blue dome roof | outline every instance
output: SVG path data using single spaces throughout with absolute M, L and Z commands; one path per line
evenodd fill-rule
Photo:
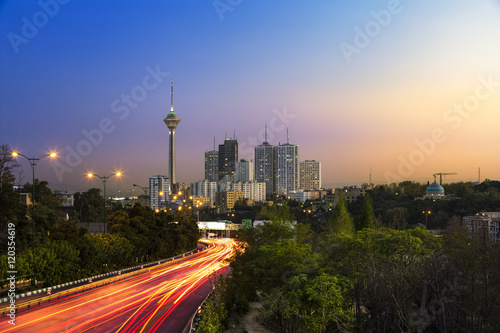
M 445 195 L 445 191 L 443 187 L 439 184 L 436 182 L 433 183 L 427 187 L 426 191 L 426 195 L 436 196 L 437 195 Z

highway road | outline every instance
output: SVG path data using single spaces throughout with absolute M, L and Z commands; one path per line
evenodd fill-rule
M 210 290 L 209 276 L 216 271 L 219 273 L 227 270 L 227 260 L 234 252 L 236 245 L 232 239 L 215 240 L 213 246 L 204 251 L 167 265 L 157 266 L 130 278 L 43 304 L 33 308 L 19 311 L 16 315 L 15 327 L 8 323 L 9 317 L 1 317 L 0 322 L 0 332 L 36 332 L 40 333 L 59 332 L 165 332 L 180 333 L 186 331 L 191 317 Z

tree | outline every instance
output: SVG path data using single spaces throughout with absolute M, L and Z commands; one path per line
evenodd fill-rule
M 3 144 L 5 145 L 0 145 L 0 186 L 3 186 L 3 184 L 13 184 L 15 181 L 14 169 L 15 171 L 20 165 L 18 161 L 12 157 L 12 151 L 7 144 Z
M 208 298 L 205 300 L 202 314 L 202 318 L 199 324 L 199 328 L 198 332 L 211 333 L 215 333 L 222 332 L 227 324 L 228 312 L 228 306 L 233 304 L 229 302 L 228 279 L 223 277 L 222 275 L 211 275 L 210 279 L 210 283 L 212 287 L 212 291 Z
M 356 228 L 357 230 L 361 230 L 365 228 L 373 228 L 375 225 L 375 218 L 373 210 L 372 201 L 370 195 L 367 193 L 364 198 L 362 212 L 357 224 Z
M 38 205 L 42 205 L 47 207 L 52 210 L 55 210 L 58 204 L 58 201 L 52 190 L 49 187 L 47 181 L 41 181 L 35 178 L 34 180 L 35 188 L 35 193 L 34 202 Z M 32 193 L 33 189 L 32 184 L 27 183 L 23 186 L 24 192 L 28 193 Z
M 245 210 L 250 208 L 248 204 L 248 198 L 241 198 L 237 200 L 234 205 L 234 210 Z
M 348 291 L 353 288 L 351 282 L 345 278 L 337 276 L 333 276 L 325 273 L 322 273 L 314 277 L 309 277 L 305 274 L 294 276 L 286 286 L 280 296 L 282 298 L 279 309 L 273 309 L 279 312 L 284 318 L 293 322 L 299 320 L 299 331 L 320 332 L 325 332 L 328 328 L 333 326 L 340 331 L 350 328 L 353 314 L 346 299 Z M 275 305 L 279 302 L 273 302 Z
M 87 191 L 82 193 L 78 192 L 74 195 L 75 201 L 74 199 L 75 211 L 77 212 L 79 221 L 84 222 L 102 222 L 103 215 L 103 198 L 100 193 L 100 190 L 96 188 L 92 188 Z
M 133 232 L 130 227 L 129 222 L 129 217 L 126 211 L 118 210 L 114 212 L 109 216 L 108 215 L 107 229 L 111 233 L 117 233 L 123 236 L 127 237 Z
M 426 185 L 419 183 L 408 181 L 407 182 L 403 182 L 399 184 L 399 187 L 402 187 L 404 190 L 404 194 L 413 198 L 419 196 L 423 196 L 426 192 L 427 185 Z
M 80 257 L 81 267 L 86 270 L 86 275 L 89 275 L 106 272 L 110 271 L 131 265 L 134 261 L 133 245 L 125 238 L 115 234 L 92 234 L 85 234 L 85 243 L 82 244 Z
M 31 244 L 33 234 L 32 233 L 32 229 L 30 221 L 27 216 L 28 211 L 27 206 L 21 203 L 19 199 L 19 193 L 13 189 L 12 185 L 4 183 L 0 187 L 0 253 L 6 253 L 7 247 L 8 223 L 14 223 L 16 227 L 16 246 L 18 251 L 27 247 Z
M 50 228 L 49 233 L 49 238 L 54 241 L 66 240 L 71 242 L 75 244 L 79 242 L 84 236 L 87 232 L 87 227 L 78 227 L 76 221 L 68 220 L 70 221 L 60 221 L 55 225 Z
M 342 233 L 351 234 L 354 232 L 354 225 L 351 217 L 348 211 L 347 206 L 347 202 L 341 191 L 340 193 L 338 202 L 329 220 L 328 231 L 329 234 L 338 234 Z
M 386 225 L 390 227 L 391 228 L 398 230 L 403 230 L 407 227 L 408 212 L 407 208 L 403 207 L 395 207 L 397 208 L 390 209 L 386 211 L 385 217 Z
M 56 285 L 65 282 L 71 281 L 76 279 L 80 276 L 78 272 L 79 266 L 79 252 L 75 246 L 66 241 L 48 241 L 37 245 L 35 251 L 35 256 L 33 261 L 33 253 L 30 249 L 20 252 L 16 255 L 16 267 L 17 275 L 19 280 L 28 279 L 33 276 L 33 263 L 35 266 L 36 280 L 46 286 Z M 7 272 L 8 268 L 0 263 L 0 278 L 4 279 L 8 276 Z M 2 257 L 1 260 L 6 263 L 7 261 L 6 257 Z
M 435 238 L 431 233 L 424 229 L 417 228 L 410 230 L 400 231 L 389 229 L 364 229 L 353 235 L 342 234 L 328 240 L 324 247 L 324 255 L 320 266 L 328 273 L 332 275 L 339 275 L 347 278 L 353 283 L 354 287 L 350 293 L 352 305 L 355 313 L 357 331 L 367 331 L 371 330 L 381 332 L 415 331 L 410 320 L 410 316 L 416 304 L 420 304 L 423 296 L 422 289 L 422 266 L 439 247 L 440 240 Z

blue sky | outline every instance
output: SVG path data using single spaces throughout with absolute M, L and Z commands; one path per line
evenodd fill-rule
M 146 184 L 150 175 L 167 174 L 168 132 L 163 120 L 170 108 L 170 79 L 175 79 L 175 110 L 181 121 L 177 131 L 177 180 L 187 182 L 203 179 L 203 153 L 223 141 L 226 131 L 231 137 L 234 130 L 247 159 L 254 142 L 261 142 L 264 125 L 275 124 L 269 134 L 271 143 L 285 142 L 287 125 L 291 142 L 300 145 L 300 160 L 314 159 L 322 161 L 324 185 L 357 184 L 367 180 L 371 166 L 375 183 L 386 183 L 393 178 L 431 181 L 434 172 L 458 172 L 453 180 L 476 180 L 477 168 L 481 167 L 486 178 L 499 179 L 496 148 L 500 135 L 496 129 L 500 116 L 500 90 L 494 83 L 500 81 L 499 55 L 500 2 L 495 0 L 389 1 L 132 1 L 7 1 L 0 3 L 0 83 L 2 120 L 0 124 L 0 142 L 31 156 L 39 156 L 54 148 L 60 155 L 56 162 L 44 160 L 37 167 L 37 177 L 50 181 L 51 187 L 73 191 L 101 185 L 84 177 L 88 170 L 103 175 L 122 170 L 125 177 L 108 182 L 109 189 L 129 194 L 131 183 Z M 478 89 L 489 94 L 464 117 L 446 110 L 470 100 Z M 123 95 L 138 97 L 128 110 L 116 112 Z M 94 133 L 103 123 L 107 132 L 93 137 L 94 143 L 83 133 Z M 356 46 L 357 31 L 372 35 Z M 358 50 L 347 57 L 341 46 L 348 44 Z M 443 140 L 433 140 L 433 130 L 441 128 Z M 24 181 L 30 181 L 28 165 L 23 161 Z M 67 155 L 79 149 L 85 153 L 72 160 Z M 484 80 L 493 82 L 491 91 L 481 85 Z M 144 81 L 151 72 L 160 72 L 159 77 Z

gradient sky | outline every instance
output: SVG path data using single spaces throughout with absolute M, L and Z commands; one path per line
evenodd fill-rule
M 312 1 L 179 1 L 63 1 L 55 7 L 55 0 L 28 1 L 5 0 L 0 3 L 0 142 L 29 156 L 37 157 L 53 149 L 60 154 L 56 162 L 45 159 L 38 164 L 37 178 L 48 180 L 53 189 L 79 191 L 102 186 L 98 180 L 88 180 L 84 175 L 90 171 L 106 176 L 120 169 L 125 176 L 108 181 L 109 193 L 129 195 L 132 183 L 146 185 L 150 175 L 168 174 L 168 130 L 163 121 L 170 109 L 170 79 L 174 79 L 175 92 L 174 109 L 181 121 L 176 132 L 177 180 L 187 183 L 203 179 L 204 152 L 223 142 L 226 131 L 231 138 L 235 131 L 240 147 L 240 157 L 253 158 L 252 147 L 263 140 L 264 127 L 267 122 L 270 144 L 285 142 L 287 125 L 291 143 L 300 145 L 300 160 L 315 159 L 322 162 L 324 186 L 367 182 L 372 168 L 372 181 L 379 184 L 404 179 L 426 182 L 437 172 L 457 172 L 458 176 L 448 176 L 445 181 L 476 181 L 479 166 L 483 178 L 500 179 L 500 155 L 497 150 L 500 139 L 500 0 L 406 0 Z M 68 163 L 68 151 L 86 148 L 84 131 L 91 132 L 101 126 L 107 130 L 90 148 Z M 133 92 L 141 99 L 134 107 L 126 107 L 120 98 Z M 157 68 L 162 74 L 157 81 L 146 79 L 149 90 L 143 90 L 146 75 Z M 23 160 L 23 182 L 32 181 L 28 162 Z M 345 49 L 353 51 L 348 57 Z

